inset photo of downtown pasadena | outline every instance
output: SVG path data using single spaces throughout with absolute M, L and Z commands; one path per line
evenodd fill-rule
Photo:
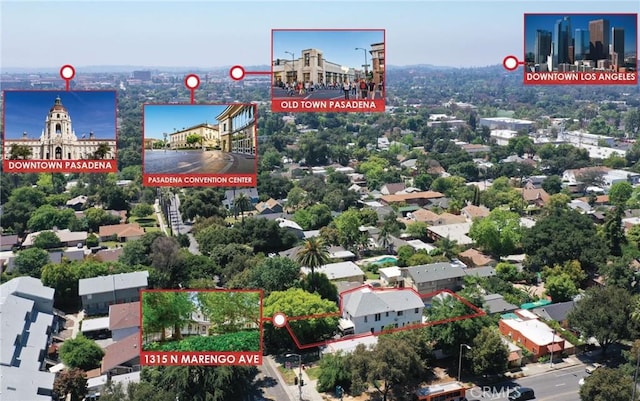
M 525 84 L 571 84 L 612 85 L 634 85 L 638 83 L 637 69 L 638 43 L 637 14 L 623 13 L 619 14 L 524 14 L 525 34 Z
M 147 104 L 143 106 L 144 121 L 143 128 L 144 146 L 143 169 L 143 184 L 150 186 L 252 187 L 256 185 L 257 164 L 256 153 L 256 125 L 257 107 L 252 104 L 232 103 L 234 104 Z
M 116 154 L 117 135 L 116 130 L 116 91 L 3 91 L 3 171 L 7 173 L 81 173 L 101 173 L 117 171 Z
M 339 30 L 305 30 L 273 29 L 272 37 L 272 111 L 277 112 L 385 112 L 385 29 Z

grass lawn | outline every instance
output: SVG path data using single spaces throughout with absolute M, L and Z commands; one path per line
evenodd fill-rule
M 288 385 L 292 385 L 294 384 L 294 380 L 297 375 L 297 373 L 292 369 L 287 369 L 283 366 L 279 364 L 278 369 L 283 378 Z
M 160 228 L 158 227 L 144 227 L 144 229 L 145 233 L 152 232 L 160 231 Z
M 100 242 L 100 245 L 103 246 L 110 248 L 114 248 L 120 243 L 116 241 L 104 241 Z
M 317 366 L 315 367 L 309 368 L 305 370 L 306 373 L 311 380 L 317 380 L 319 377 L 321 370 L 319 366 Z
M 373 273 L 369 271 L 366 271 L 366 279 L 375 280 L 379 279 L 379 274 Z

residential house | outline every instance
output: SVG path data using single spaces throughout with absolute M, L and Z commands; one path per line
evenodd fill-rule
M 421 324 L 424 307 L 424 302 L 414 290 L 409 288 L 401 289 L 374 289 L 368 285 L 340 294 L 340 299 L 342 319 L 351 323 L 353 328 L 352 334 L 373 333 L 382 331 L 386 328 L 393 327 L 397 328 Z
M 318 273 L 322 273 L 326 275 L 330 281 L 343 281 L 364 283 L 365 277 L 365 273 L 354 263 L 350 261 L 346 261 L 344 262 L 332 263 L 321 266 L 314 269 L 314 272 Z M 303 266 L 301 269 L 301 274 L 307 275 L 311 273 L 311 269 Z
M 515 344 L 503 337 L 501 337 L 502 342 L 507 346 L 509 352 L 508 357 L 508 366 L 511 368 L 516 368 L 521 366 L 523 357 L 521 348 Z
M 477 206 L 469 204 L 461 209 L 460 213 L 469 221 L 472 221 L 486 217 L 490 214 L 490 210 L 484 206 Z
M 68 229 L 59 229 L 55 228 L 51 230 L 45 230 L 32 233 L 28 234 L 22 244 L 22 247 L 27 248 L 32 247 L 34 244 L 35 238 L 43 232 L 47 231 L 51 231 L 55 233 L 60 240 L 63 246 L 70 247 L 75 247 L 79 244 L 85 244 L 88 234 L 86 231 L 73 232 Z
M 116 342 L 128 337 L 133 334 L 138 333 L 140 329 L 141 318 L 140 311 L 141 307 L 140 302 L 130 302 L 128 303 L 114 304 L 109 306 L 109 318 L 108 327 L 111 332 L 111 336 L 114 342 Z
M 523 188 L 515 189 L 522 193 L 523 200 L 528 207 L 542 208 L 549 202 L 550 196 L 545 190 L 541 188 L 538 189 L 529 184 Z
M 286 229 L 287 230 L 293 233 L 299 239 L 305 238 L 304 237 L 304 231 L 301 226 L 292 220 L 286 219 L 281 217 L 275 219 L 278 223 L 280 228 Z
M 444 238 L 454 241 L 459 245 L 470 245 L 475 242 L 468 236 L 472 223 L 468 222 L 464 222 L 466 223 L 451 224 L 436 226 L 429 226 L 427 229 L 427 236 L 434 242 Z
M 401 288 L 412 288 L 417 292 L 422 295 L 428 294 L 446 289 L 456 291 L 460 289 L 465 281 L 463 279 L 466 274 L 463 268 L 458 265 L 449 263 L 436 263 L 432 264 L 422 265 L 400 268 L 401 273 L 401 277 L 397 279 Z
M 257 211 L 257 214 L 264 214 L 283 213 L 283 206 L 276 199 L 271 198 L 266 201 L 257 203 L 255 207 Z
M 513 342 L 518 345 L 525 348 L 533 354 L 534 361 L 541 357 L 552 353 L 559 356 L 564 352 L 566 347 L 565 340 L 561 337 L 550 327 L 538 319 L 536 315 L 526 310 L 518 310 L 513 313 L 504 315 L 499 322 L 499 329 L 502 335 L 508 338 Z
M 374 348 L 378 341 L 378 336 L 369 334 L 335 341 L 331 341 L 321 348 L 320 352 L 322 355 L 331 354 L 336 354 L 340 353 L 342 355 L 349 354 L 355 351 L 358 346 L 361 345 L 368 349 Z M 344 322 L 347 326 L 351 324 L 350 322 L 340 318 L 340 323 Z
M 384 184 L 380 190 L 381 195 L 393 195 L 404 190 L 405 188 L 405 184 L 403 183 L 387 183 L 389 184 Z
M 4 235 L 0 236 L 0 251 L 11 251 L 15 246 L 16 248 L 19 244 L 19 239 L 18 235 Z
M 505 301 L 503 296 L 499 294 L 488 294 L 483 296 L 483 306 L 486 311 L 490 314 L 494 314 L 498 313 L 503 314 L 512 312 L 520 308 L 519 307 Z
M 140 370 L 140 333 L 138 332 L 113 343 L 104 349 L 105 354 L 103 357 L 101 365 L 101 374 L 114 376 L 120 374 L 125 374 Z
M 564 302 L 550 304 L 532 309 L 531 310 L 535 315 L 544 320 L 549 321 L 554 321 L 559 323 L 563 328 L 568 328 L 568 316 L 571 311 L 575 308 L 576 303 L 573 300 Z
M 115 240 L 119 242 L 125 242 L 140 239 L 145 233 L 144 229 L 137 223 L 128 223 L 122 224 L 99 226 L 99 235 L 100 241 L 110 241 Z
M 127 389 L 130 383 L 140 383 L 140 370 L 135 372 L 113 376 L 109 375 L 99 375 L 95 377 L 90 377 L 87 373 L 87 395 L 85 398 L 86 401 L 90 401 L 99 399 L 101 393 L 110 381 L 114 385 L 121 385 L 123 389 Z
M 497 263 L 494 259 L 489 256 L 484 254 L 476 249 L 470 248 L 458 254 L 458 258 L 466 265 L 469 267 L 480 267 L 494 265 Z
M 403 194 L 385 195 L 381 197 L 381 200 L 384 204 L 388 205 L 404 203 L 413 205 L 417 205 L 422 207 L 430 204 L 440 199 L 445 198 L 445 195 L 441 193 L 433 191 L 424 191 L 418 192 Z
M 40 280 L 32 277 L 18 277 L 0 285 L 0 308 L 1 312 L 0 331 L 0 368 L 2 372 L 2 379 L 0 383 L 0 394 L 3 401 L 38 401 L 51 400 L 55 375 L 45 370 L 45 356 L 51 340 L 50 336 L 58 331 L 59 324 L 53 312 L 54 289 L 44 286 Z
M 225 197 L 222 201 L 222 203 L 228 211 L 233 208 L 235 198 L 239 196 L 241 193 L 247 196 L 251 203 L 255 206 L 259 201 L 259 196 L 257 188 L 236 188 L 236 189 L 225 190 Z
M 82 261 L 85 257 L 85 253 L 84 249 L 71 248 L 64 251 L 52 251 L 48 252 L 49 260 L 50 263 L 58 264 L 64 262 L 62 261 L 67 261 L 71 262 L 76 261 Z
M 137 271 L 135 272 L 97 277 L 79 280 L 79 295 L 82 300 L 82 305 L 87 315 L 108 314 L 110 305 L 131 302 L 138 302 L 140 299 L 140 290 L 147 288 L 149 271 Z
M 88 197 L 84 195 L 80 195 L 67 201 L 66 206 L 76 211 L 80 211 L 84 206 L 86 203 L 88 199 Z
M 383 285 L 390 286 L 394 286 L 397 284 L 397 280 L 401 277 L 402 274 L 400 268 L 397 266 L 390 266 L 392 267 L 381 268 L 377 269 L 380 276 L 380 280 L 382 281 Z
M 102 249 L 95 253 L 95 257 L 97 261 L 104 262 L 115 262 L 119 260 L 120 256 L 125 252 L 123 246 L 118 248 Z

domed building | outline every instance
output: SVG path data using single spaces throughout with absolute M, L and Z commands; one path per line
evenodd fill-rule
M 44 128 L 39 139 L 35 138 L 29 138 L 27 132 L 23 133 L 22 138 L 14 139 L 5 139 L 4 153 L 5 151 L 5 159 L 65 160 L 81 160 L 96 159 L 111 160 L 115 159 L 116 139 L 97 139 L 92 131 L 77 138 L 72 126 L 72 122 L 69 112 L 62 102 L 61 98 L 58 96 L 46 116 Z

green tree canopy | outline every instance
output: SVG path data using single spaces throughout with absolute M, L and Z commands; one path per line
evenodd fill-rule
M 483 327 L 479 334 L 474 340 L 470 354 L 472 365 L 473 374 L 479 375 L 502 374 L 507 370 L 509 350 L 506 344 L 504 343 L 500 334 L 495 328 L 489 327 Z
M 520 225 L 520 217 L 515 213 L 500 209 L 494 209 L 487 217 L 474 221 L 470 230 L 469 235 L 480 247 L 492 254 L 499 257 L 508 255 L 514 252 L 519 245 L 521 237 L 522 229 Z
M 67 367 L 80 369 L 86 371 L 100 367 L 101 362 L 104 355 L 102 348 L 93 341 L 80 334 L 75 339 L 66 340 L 60 348 L 60 358 Z
M 49 263 L 49 254 L 44 250 L 36 247 L 19 251 L 14 260 L 14 268 L 18 273 L 38 278 L 41 274 L 43 267 Z
M 190 293 L 177 291 L 154 291 L 142 293 L 142 318 L 143 334 L 161 333 L 161 341 L 165 341 L 166 329 L 171 328 L 175 328 L 174 333 L 178 340 L 181 336 L 181 326 L 190 319 L 195 307 L 194 303 L 190 298 Z
M 631 399 L 632 395 L 632 389 L 634 384 L 629 376 L 625 375 L 619 369 L 612 369 L 604 367 L 596 370 L 590 376 L 585 379 L 585 383 L 580 388 L 579 392 L 581 401 L 627 401 Z
M 218 333 L 236 332 L 246 327 L 259 327 L 260 313 L 260 294 L 255 291 L 202 291 L 197 293 L 197 299 L 202 311 L 212 324 L 211 331 Z
M 54 381 L 53 392 L 59 397 L 65 397 L 70 394 L 71 401 L 82 401 L 88 392 L 86 373 L 82 369 L 75 368 L 64 370 L 57 374 Z

